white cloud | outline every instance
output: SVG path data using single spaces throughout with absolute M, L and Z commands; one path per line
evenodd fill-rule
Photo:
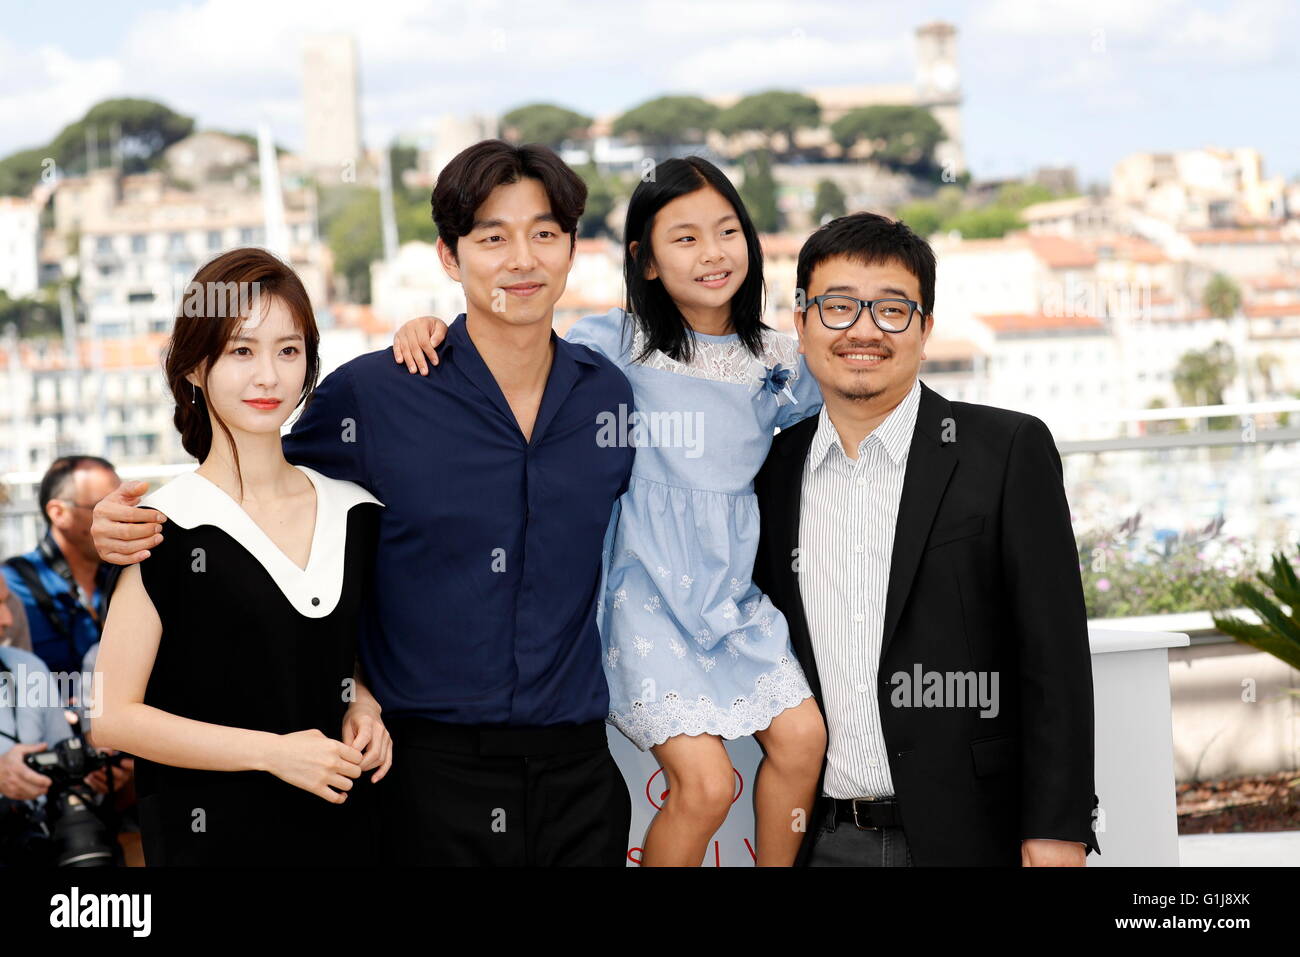
M 890 81 L 910 83 L 914 76 L 911 36 L 905 30 L 892 37 L 870 39 L 807 34 L 800 29 L 789 33 L 766 36 L 735 37 L 679 58 L 666 75 L 672 87 L 712 94 L 753 92 L 762 89 L 797 89 L 810 86 Z
M 1051 3 L 1040 0 L 989 0 L 976 9 L 971 20 L 971 27 L 1024 37 L 1058 38 L 1067 37 L 1090 37 L 1098 30 L 1117 36 L 1152 39 L 1185 4 L 1186 0 L 1057 0 Z
M 0 87 L 5 91 L 0 100 L 0 155 L 17 149 L 42 145 L 50 140 L 66 124 L 78 118 L 97 101 L 122 86 L 123 76 L 120 61 L 104 57 L 82 60 L 72 59 L 55 46 L 44 45 L 25 52 L 0 36 Z
M 1235 4 L 1229 9 L 1220 13 L 1200 9 L 1189 11 L 1171 33 L 1167 46 L 1160 54 L 1163 59 L 1194 59 L 1204 62 L 1233 65 L 1259 65 L 1270 62 L 1281 56 L 1295 57 L 1296 27 L 1299 20 L 1296 5 L 1282 0 L 1252 0 Z

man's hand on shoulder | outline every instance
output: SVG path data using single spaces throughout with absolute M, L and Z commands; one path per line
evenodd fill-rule
M 149 556 L 148 550 L 162 541 L 161 528 L 167 517 L 154 509 L 136 507 L 139 500 L 148 489 L 148 482 L 124 482 L 94 507 L 91 531 L 93 543 L 101 560 L 110 564 L 127 565 L 138 563 Z

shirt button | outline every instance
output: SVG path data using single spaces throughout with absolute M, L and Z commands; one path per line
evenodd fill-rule
M 859 623 L 864 620 L 864 615 L 861 613 L 856 613 L 854 616 L 854 621 Z
M 870 758 L 868 762 L 869 766 L 873 768 L 878 767 L 879 763 L 878 759 L 874 758 Z
M 860 544 L 855 545 L 855 552 L 860 553 L 864 552 L 864 545 Z
M 868 690 L 869 686 L 865 683 L 859 683 L 856 687 L 856 691 L 860 693 L 864 693 Z
M 319 597 L 313 597 L 311 600 L 313 606 L 319 606 L 320 602 Z
M 857 480 L 857 485 L 861 487 L 866 485 L 867 481 L 865 477 L 859 477 Z

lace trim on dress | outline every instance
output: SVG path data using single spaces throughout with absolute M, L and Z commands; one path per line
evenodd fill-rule
M 645 359 L 642 366 L 705 379 L 758 386 L 766 370 L 779 364 L 793 371 L 790 382 L 798 378 L 798 340 L 773 330 L 763 329 L 761 358 L 753 356 L 738 338 L 725 341 L 706 340 L 696 337 L 690 363 L 682 363 L 657 350 Z M 644 347 L 644 334 L 637 328 L 633 331 L 632 356 L 639 355 Z
M 777 668 L 758 676 L 752 695 L 736 697 L 728 706 L 720 706 L 703 693 L 691 701 L 675 691 L 666 692 L 660 700 L 648 702 L 633 700 L 630 712 L 610 712 L 607 720 L 615 725 L 642 751 L 675 735 L 709 733 L 733 740 L 767 728 L 775 716 L 813 695 L 802 670 L 790 657 L 782 655 Z

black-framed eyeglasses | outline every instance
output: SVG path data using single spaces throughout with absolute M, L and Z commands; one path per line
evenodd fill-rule
M 906 331 L 915 313 L 921 310 L 919 304 L 911 299 L 889 298 L 873 300 L 864 300 L 841 294 L 816 296 L 809 301 L 809 306 L 816 306 L 822 323 L 827 329 L 842 330 L 852 327 L 859 317 L 864 306 L 869 309 L 874 324 L 884 332 L 899 333 Z

